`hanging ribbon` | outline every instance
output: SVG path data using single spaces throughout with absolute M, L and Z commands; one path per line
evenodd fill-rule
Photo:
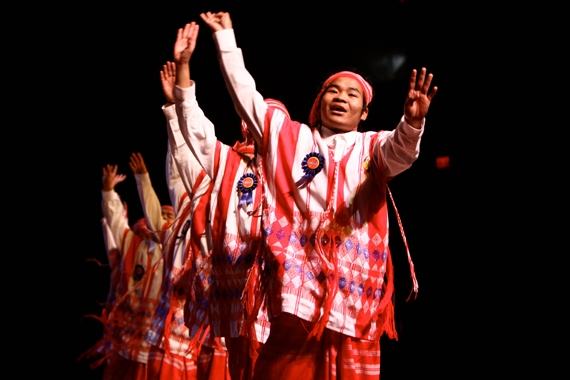
M 302 164 L 302 168 L 305 173 L 301 179 L 296 182 L 296 187 L 301 188 L 307 185 L 322 169 L 324 165 L 324 157 L 320 154 L 316 152 L 311 152 L 304 157 Z
M 256 176 L 252 173 L 247 173 L 242 176 L 238 182 L 238 189 L 242 194 L 238 205 L 247 207 L 249 205 L 253 203 L 252 191 L 257 187 L 258 181 Z

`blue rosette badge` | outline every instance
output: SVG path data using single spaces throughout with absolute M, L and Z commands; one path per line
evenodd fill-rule
M 297 187 L 300 188 L 305 187 L 322 169 L 324 165 L 324 157 L 320 154 L 316 152 L 311 152 L 305 156 L 302 162 L 302 168 L 305 173 L 301 179 L 296 182 Z
M 258 183 L 257 177 L 252 173 L 245 173 L 240 179 L 237 186 L 242 195 L 241 196 L 238 206 L 242 206 L 246 207 L 253 203 L 252 191 L 257 187 Z

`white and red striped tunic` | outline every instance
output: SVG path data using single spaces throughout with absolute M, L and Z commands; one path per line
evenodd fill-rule
M 174 105 L 162 107 L 167 123 L 169 143 L 166 169 L 170 198 L 175 210 L 176 219 L 167 232 L 163 241 L 164 259 L 164 278 L 160 298 L 147 338 L 149 343 L 177 355 L 196 358 L 188 327 L 184 323 L 184 308 L 187 296 L 192 290 L 192 284 L 185 280 L 192 274 L 192 263 L 196 255 L 200 255 L 201 243 L 205 234 L 206 215 L 204 206 L 208 202 L 211 181 L 202 168 L 192 155 L 180 133 Z M 187 186 L 192 192 L 187 192 Z
M 250 159 L 217 139 L 213 124 L 205 117 L 196 100 L 196 85 L 192 80 L 191 87 L 184 89 L 175 87 L 175 97 L 180 100 L 177 104 L 177 112 L 181 131 L 189 147 L 214 183 L 209 206 L 212 245 L 211 260 L 211 283 L 208 294 L 211 323 L 211 334 L 215 337 L 235 338 L 241 335 L 250 335 L 243 329 L 247 311 L 242 297 L 248 276 L 256 264 L 256 259 L 262 240 L 261 229 L 261 178 L 259 174 L 256 159 Z M 244 174 L 253 174 L 259 183 L 251 192 L 251 202 L 244 207 L 240 203 L 243 194 L 238 190 L 238 183 Z M 261 312 L 255 325 L 257 341 L 264 342 L 267 338 L 269 331 L 269 323 L 265 314 Z
M 274 316 L 285 311 L 308 321 L 318 321 L 329 329 L 360 339 L 379 340 L 384 331 L 391 337 L 396 335 L 393 320 L 391 257 L 388 245 L 388 219 L 386 199 L 386 184 L 391 178 L 410 167 L 417 157 L 423 128 L 415 129 L 406 123 L 403 118 L 393 131 L 367 132 L 349 132 L 335 135 L 324 127 L 319 129 L 291 120 L 280 110 L 267 106 L 262 95 L 257 92 L 254 80 L 245 68 L 241 51 L 236 45 L 232 28 L 214 33 L 225 80 L 239 115 L 247 124 L 256 141 L 263 163 L 264 185 L 263 228 L 270 253 L 266 266 L 271 269 L 269 296 L 269 313 Z M 302 164 L 307 155 L 314 152 L 324 157 L 324 168 L 303 188 L 296 184 L 304 175 Z
M 120 270 L 120 279 L 116 289 L 115 304 L 109 315 L 109 321 L 114 327 L 113 346 L 123 358 L 142 363 L 147 363 L 150 346 L 146 339 L 158 300 L 162 281 L 162 252 L 160 244 L 144 240 L 138 236 L 130 229 L 124 216 L 124 207 L 121 199 L 115 191 L 102 191 L 102 212 L 108 222 L 114 238 L 122 254 Z

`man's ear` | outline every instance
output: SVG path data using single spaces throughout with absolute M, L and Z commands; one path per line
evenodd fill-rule
M 361 115 L 361 116 L 360 120 L 362 121 L 366 120 L 368 113 L 369 110 L 367 106 L 363 111 Z

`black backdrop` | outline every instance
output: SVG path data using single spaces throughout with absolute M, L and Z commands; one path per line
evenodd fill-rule
M 375 94 L 364 130 L 393 129 L 401 117 L 410 69 L 425 67 L 434 74 L 434 82 L 439 88 L 428 115 L 420 156 L 412 168 L 394 179 L 390 186 L 400 213 L 419 281 L 420 291 L 417 300 L 406 301 L 412 286 L 402 238 L 391 206 L 391 244 L 396 270 L 396 316 L 400 338 L 397 342 L 382 339 L 382 379 L 431 378 L 457 378 L 456 370 L 442 363 L 452 360 L 457 364 L 468 359 L 462 349 L 468 328 L 458 306 L 461 278 L 466 261 L 455 252 L 456 231 L 461 225 L 459 217 L 467 204 L 460 191 L 458 179 L 464 156 L 458 148 L 458 121 L 461 117 L 461 77 L 472 64 L 465 48 L 469 43 L 460 37 L 462 8 L 440 1 L 384 0 L 370 6 L 362 2 L 338 5 L 331 2 L 313 2 L 305 8 L 291 3 L 265 3 L 261 6 L 225 3 L 219 1 L 172 3 L 149 2 L 129 8 L 115 8 L 93 3 L 76 18 L 68 20 L 68 34 L 81 30 L 81 38 L 64 42 L 74 77 L 69 90 L 74 119 L 66 133 L 74 140 L 67 151 L 80 166 L 73 173 L 73 185 L 63 191 L 78 214 L 71 222 L 71 243 L 63 249 L 64 263 L 54 282 L 64 313 L 58 317 L 63 323 L 63 351 L 58 351 L 57 362 L 70 379 L 99 379 L 102 369 L 90 370 L 86 361 L 77 361 L 78 356 L 98 340 L 103 330 L 96 320 L 82 318 L 87 314 L 98 314 L 109 285 L 108 268 L 99 266 L 89 259 L 106 260 L 100 223 L 101 169 L 106 163 L 119 164 L 119 170 L 129 178 L 116 189 L 129 204 L 129 217 L 132 222 L 142 216 L 134 179 L 128 163 L 131 152 L 142 152 L 155 189 L 162 202 L 169 203 L 164 171 L 167 137 L 161 106 L 164 102 L 158 74 L 165 62 L 172 59 L 172 48 L 178 28 L 192 20 L 201 24 L 197 47 L 191 62 L 192 76 L 196 82 L 198 100 L 207 117 L 213 121 L 219 140 L 232 145 L 239 136 L 239 121 L 223 82 L 210 32 L 199 18 L 200 12 L 225 10 L 231 14 L 238 44 L 243 50 L 246 65 L 263 96 L 282 100 L 295 120 L 305 121 L 321 82 L 330 74 L 340 69 L 357 68 L 373 80 Z M 451 167 L 441 170 L 436 169 L 435 160 L 441 156 L 450 156 Z

